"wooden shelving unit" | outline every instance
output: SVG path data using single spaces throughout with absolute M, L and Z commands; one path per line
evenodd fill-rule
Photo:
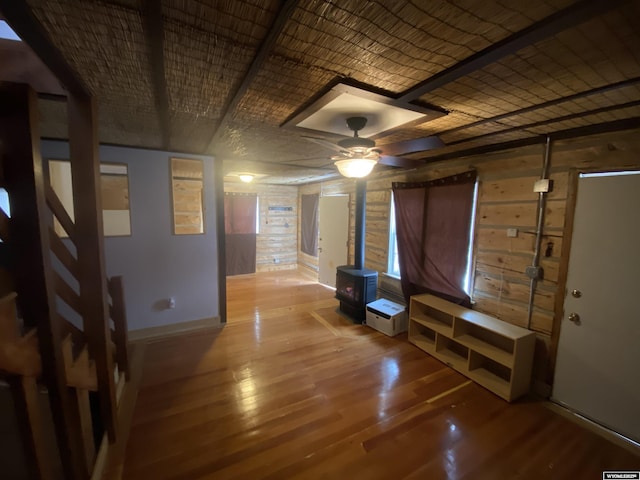
M 500 321 L 488 315 L 465 308 L 429 294 L 411 296 L 409 319 L 409 341 L 418 347 L 506 400 L 510 402 L 528 392 L 530 383 L 536 334 L 526 329 Z

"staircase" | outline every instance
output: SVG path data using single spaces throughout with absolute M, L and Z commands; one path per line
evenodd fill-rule
M 96 471 L 96 451 L 101 440 L 113 443 L 117 440 L 117 384 L 129 380 L 127 325 L 123 277 L 107 278 L 105 272 L 95 110 L 91 98 L 78 98 L 71 95 L 67 97 L 75 219 L 70 218 L 46 177 L 47 168 L 40 157 L 36 94 L 29 86 L 0 82 L 0 186 L 7 190 L 11 205 L 11 217 L 0 209 L 0 367 L 0 379 L 10 384 L 30 475 L 34 479 L 88 480 Z M 47 395 L 55 438 L 54 446 L 45 433 L 40 397 L 43 390 Z M 61 238 L 53 228 L 54 218 L 63 228 L 67 237 Z M 63 477 L 56 477 L 54 465 L 61 465 Z

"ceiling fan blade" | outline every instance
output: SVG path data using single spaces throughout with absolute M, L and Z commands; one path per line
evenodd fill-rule
M 381 155 L 379 159 L 379 163 L 385 165 L 394 167 L 407 168 L 417 168 L 422 166 L 426 163 L 422 160 L 419 160 L 402 157 L 387 155 Z
M 338 145 L 330 141 L 323 138 L 304 136 L 300 137 L 303 138 L 307 140 L 315 143 L 327 148 L 338 152 L 341 152 L 346 151 Z
M 440 148 L 445 146 L 444 142 L 436 135 L 398 142 L 380 146 L 384 153 L 390 155 L 403 155 Z

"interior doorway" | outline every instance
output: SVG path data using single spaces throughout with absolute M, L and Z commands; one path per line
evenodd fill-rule
M 256 273 L 257 212 L 257 195 L 253 193 L 225 193 L 224 202 L 225 229 L 226 271 L 227 276 Z
M 640 416 L 637 409 L 640 404 L 640 383 L 637 369 L 640 364 L 640 303 L 636 300 L 640 262 L 640 223 L 637 218 L 640 200 L 640 171 L 634 174 L 605 176 L 580 175 L 578 186 L 564 305 L 564 312 L 559 339 L 552 399 L 574 411 L 636 442 L 640 442 Z
M 321 196 L 319 204 L 319 239 L 318 258 L 319 266 L 319 283 L 336 288 L 336 272 L 338 266 L 347 264 L 348 256 L 349 210 L 349 196 L 344 194 L 339 196 Z

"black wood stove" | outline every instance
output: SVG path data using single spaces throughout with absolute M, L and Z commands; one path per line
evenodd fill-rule
M 365 320 L 367 304 L 376 300 L 378 272 L 374 270 L 364 268 L 365 244 L 365 232 L 366 180 L 358 179 L 356 186 L 355 243 L 355 265 L 337 266 L 336 283 L 336 297 L 340 302 L 340 310 L 351 318 L 360 323 Z

